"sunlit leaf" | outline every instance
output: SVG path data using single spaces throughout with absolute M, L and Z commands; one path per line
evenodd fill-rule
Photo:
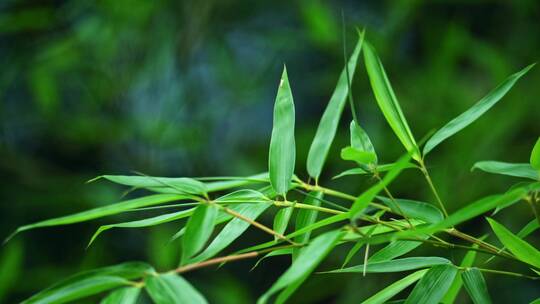
M 382 64 L 375 51 L 372 45 L 365 41 L 363 49 L 366 68 L 370 81 L 372 89 L 380 109 L 394 132 L 407 150 L 411 153 L 414 160 L 421 161 L 421 156 L 418 147 L 395 95 Z
M 490 173 L 512 176 L 532 179 L 535 180 L 540 180 L 540 173 L 534 169 L 530 164 L 522 163 L 510 163 L 495 161 L 481 161 L 476 163 L 475 163 L 471 170 L 478 169 Z
M 453 119 L 435 133 L 427 142 L 423 150 L 423 154 L 426 155 L 434 148 L 443 141 L 460 131 L 475 121 L 499 101 L 513 86 L 520 78 L 532 68 L 536 64 L 531 64 L 520 71 L 510 76 L 469 109 Z
M 133 304 L 137 303 L 141 288 L 136 287 L 127 287 L 121 288 L 116 290 L 112 292 L 107 296 L 99 303 L 103 304 Z
M 194 210 L 193 214 L 189 219 L 186 225 L 186 230 L 182 242 L 182 261 L 186 261 L 201 250 L 210 237 L 214 228 L 214 224 L 218 213 L 217 207 L 206 204 L 201 204 Z
M 470 268 L 461 273 L 461 277 L 466 290 L 471 298 L 475 304 L 487 304 L 491 303 L 491 301 L 487 287 L 486 283 L 482 274 L 477 268 Z
M 318 179 L 320 175 L 327 156 L 336 133 L 340 118 L 346 103 L 349 86 L 345 68 L 340 75 L 340 76 L 331 98 L 324 112 L 309 150 L 307 161 L 307 170 L 309 175 L 314 179 Z M 364 34 L 362 34 L 359 39 L 353 52 L 348 62 L 348 70 L 351 82 L 355 72 L 359 54 L 362 47 Z
M 449 260 L 439 257 L 409 257 L 411 258 L 406 258 L 369 263 L 365 268 L 363 264 L 346 268 L 329 271 L 324 273 L 364 273 L 364 269 L 366 273 L 375 273 L 398 272 L 407 271 L 417 269 L 426 268 L 437 265 L 448 264 L 452 264 Z
M 437 223 L 443 220 L 444 217 L 441 211 L 436 207 L 431 204 L 423 202 L 413 200 L 403 199 L 394 199 L 394 200 L 384 197 L 378 197 L 383 203 L 391 208 L 393 213 L 401 213 L 400 210 L 409 218 L 414 218 L 422 220 L 428 223 Z
M 363 300 L 362 304 L 380 304 L 387 303 L 387 301 L 415 282 L 422 278 L 428 270 L 424 269 L 425 270 L 420 270 L 409 275 L 404 278 L 397 281 L 393 283 L 364 301 Z
M 540 171 L 540 137 L 539 137 L 534 146 L 531 153 L 530 158 L 530 163 L 533 168 L 539 171 Z
M 439 303 L 439 302 L 445 294 L 451 285 L 458 271 L 455 266 L 449 264 L 445 265 L 440 265 L 432 267 L 420 280 L 416 285 L 405 302 L 407 304 L 426 304 Z
M 290 285 L 297 284 L 304 281 L 313 271 L 318 265 L 328 254 L 332 250 L 339 240 L 342 234 L 338 229 L 333 231 L 327 232 L 313 239 L 307 247 L 302 251 L 289 268 L 271 287 L 270 289 L 261 296 L 257 302 L 259 304 L 266 303 L 272 295 Z
M 340 154 L 342 159 L 345 160 L 354 161 L 360 165 L 368 165 L 368 164 L 376 162 L 376 157 L 375 153 L 366 151 L 362 151 L 350 146 L 342 149 Z
M 507 229 L 502 225 L 490 218 L 487 219 L 492 229 L 495 233 L 497 237 L 506 248 L 520 260 L 533 266 L 540 269 L 540 251 L 535 248 L 530 244 L 520 238 Z
M 149 276 L 145 281 L 146 289 L 154 303 L 159 304 L 198 304 L 207 303 L 206 299 L 187 281 L 180 276 L 172 273 L 154 276 Z

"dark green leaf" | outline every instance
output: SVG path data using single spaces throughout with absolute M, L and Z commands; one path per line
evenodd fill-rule
M 451 286 L 443 298 L 441 302 L 447 304 L 454 303 L 456 298 L 460 291 L 463 284 L 461 276 L 456 276 L 453 281 Z M 469 250 L 465 255 L 460 265 L 460 267 L 464 268 L 468 268 L 472 266 L 477 255 L 477 251 L 473 250 Z M 473 244 L 472 248 L 478 248 L 478 244 Z
M 288 79 L 286 68 L 284 68 L 275 102 L 274 109 L 273 126 L 269 152 L 269 175 L 271 184 L 274 190 L 280 195 L 285 196 L 289 188 L 291 179 L 294 172 L 296 152 L 294 132 L 295 128 L 295 112 L 293 98 Z
M 532 167 L 538 171 L 540 171 L 540 137 L 539 137 L 534 146 L 531 153 L 530 159 L 530 163 Z
M 409 286 L 420 279 L 425 275 L 428 270 L 424 269 L 425 270 L 420 270 L 409 275 L 402 279 L 397 281 L 378 292 L 374 295 L 362 302 L 362 304 L 383 304 Z
M 310 176 L 317 180 L 320 175 L 327 156 L 336 133 L 340 118 L 346 103 L 349 88 L 345 67 L 341 73 L 335 89 L 322 117 L 311 145 L 309 151 L 307 159 L 307 170 Z M 356 67 L 359 54 L 361 50 L 364 36 L 362 33 L 347 64 L 350 80 L 352 81 Z
M 490 173 L 512 176 L 532 179 L 535 180 L 540 180 L 540 173 L 532 168 L 530 164 L 522 163 L 510 163 L 495 161 L 481 161 L 476 163 L 475 163 L 471 170 L 478 169 Z
M 424 156 L 428 154 L 431 150 L 445 140 L 463 129 L 479 118 L 481 116 L 499 101 L 513 86 L 520 78 L 532 68 L 536 64 L 533 64 L 526 67 L 520 71 L 508 77 L 507 79 L 470 108 L 452 120 L 439 130 L 429 139 L 424 147 L 423 152 Z
M 374 94 L 380 109 L 391 127 L 408 152 L 412 154 L 413 159 L 420 161 L 421 157 L 418 147 L 395 95 L 385 72 L 383 66 L 374 49 L 368 42 L 365 42 L 363 49 L 366 68 Z
M 454 266 L 449 264 L 447 265 L 440 265 L 432 267 L 422 278 L 417 284 L 405 302 L 407 304 L 426 304 L 439 303 L 439 302 L 445 294 L 451 285 L 457 273 L 457 268 Z
M 126 287 L 122 288 L 116 290 L 111 293 L 100 302 L 102 304 L 136 304 L 140 293 L 141 289 L 137 287 Z
M 368 263 L 365 269 L 365 273 L 374 273 L 397 272 L 407 271 L 416 269 L 427 268 L 435 265 L 450 264 L 452 263 L 448 260 L 440 257 L 412 257 L 406 258 L 378 262 Z M 364 273 L 364 264 L 341 269 L 332 270 L 324 273 Z
M 196 304 L 207 303 L 206 299 L 187 281 L 182 277 L 172 273 L 154 276 L 149 276 L 146 280 L 146 290 L 155 304 Z
M 186 225 L 186 230 L 183 237 L 182 248 L 182 261 L 185 262 L 195 254 L 201 250 L 210 237 L 214 228 L 214 224 L 218 213 L 217 207 L 205 204 L 200 204 L 195 210 Z
M 407 217 L 419 219 L 428 223 L 437 223 L 443 220 L 444 217 L 441 211 L 436 207 L 431 204 L 423 202 L 413 200 L 403 199 L 394 199 L 394 200 L 384 197 L 378 197 L 383 203 L 391 208 L 393 213 L 400 213 L 400 210 L 404 212 Z
M 486 283 L 482 274 L 477 268 L 471 268 L 461 273 L 461 277 L 463 281 L 466 290 L 475 304 L 487 304 L 492 303 L 489 294 Z

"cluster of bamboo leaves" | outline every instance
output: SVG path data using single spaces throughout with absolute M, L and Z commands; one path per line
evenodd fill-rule
M 130 211 L 154 208 L 178 210 L 154 217 L 102 226 L 92 236 L 89 245 L 102 233 L 113 228 L 141 228 L 172 222 L 185 223 L 172 238 L 182 242 L 181 261 L 176 269 L 158 273 L 150 264 L 130 262 L 88 271 L 68 278 L 34 295 L 23 303 L 63 303 L 98 294 L 102 295 L 102 303 L 135 303 L 143 291 L 156 303 L 207 303 L 204 295 L 182 277 L 183 273 L 244 259 L 287 255 L 291 257 L 291 265 L 259 299 L 258 303 L 283 303 L 291 296 L 337 246 L 350 246 L 350 251 L 342 264 L 323 273 L 354 273 L 358 274 L 404 272 L 403 278 L 393 282 L 368 298 L 362 303 L 386 303 L 414 284 L 404 303 L 453 303 L 463 286 L 474 303 L 491 303 L 484 273 L 507 275 L 535 280 L 540 277 L 540 251 L 524 239 L 540 227 L 540 138 L 533 147 L 529 163 L 516 164 L 497 161 L 479 161 L 472 168 L 491 173 L 522 177 L 522 181 L 503 193 L 485 196 L 449 214 L 425 166 L 426 156 L 445 140 L 467 127 L 497 103 L 533 65 L 529 66 L 510 76 L 469 109 L 450 121 L 428 138 L 422 149 L 413 135 L 381 62 L 373 46 L 366 41 L 362 32 L 352 53 L 347 61 L 319 124 L 307 158 L 308 181 L 303 181 L 295 175 L 296 150 L 294 132 L 295 114 L 292 90 L 285 67 L 279 83 L 273 115 L 273 127 L 269 151 L 268 172 L 246 177 L 181 178 L 106 175 L 96 178 L 155 193 L 89 210 L 20 227 L 14 234 L 36 228 L 72 224 Z M 354 113 L 354 104 L 350 88 L 361 53 L 375 98 L 384 117 L 405 149 L 404 155 L 394 162 L 381 163 L 372 142 Z M 360 174 L 374 177 L 377 183 L 357 194 L 348 194 L 319 184 L 321 173 L 348 100 L 355 119 L 350 124 L 350 145 L 341 150 L 341 157 L 356 166 L 340 174 L 336 178 Z M 459 230 L 459 225 L 494 210 L 493 215 L 518 202 L 528 203 L 532 211 L 528 223 L 516 234 L 491 218 L 486 218 L 502 247 L 486 242 L 484 236 L 473 236 Z M 426 179 L 426 186 L 432 190 L 435 203 L 393 197 L 388 186 L 405 169 L 415 170 Z M 421 245 L 463 249 L 467 253 L 459 266 L 442 256 L 404 256 Z M 478 252 L 524 264 L 531 271 L 524 273 L 486 268 L 489 264 L 476 262 Z M 254 245 L 237 252 L 227 252 L 227 248 L 240 237 L 250 226 L 269 236 L 268 242 Z M 273 223 L 258 222 L 258 218 L 270 209 L 276 209 Z M 352 258 L 364 247 L 364 262 L 360 265 L 349 265 Z M 383 245 L 378 251 L 370 253 L 369 247 Z M 348 203 L 335 203 L 334 198 Z

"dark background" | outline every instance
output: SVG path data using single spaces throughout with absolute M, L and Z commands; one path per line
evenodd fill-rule
M 89 179 L 103 173 L 127 174 L 134 170 L 153 175 L 178 176 L 246 175 L 266 171 L 274 99 L 282 67 L 286 62 L 296 105 L 297 174 L 305 179 L 305 159 L 319 119 L 331 95 L 343 63 L 341 12 L 345 14 L 348 54 L 356 41 L 355 26 L 366 28 L 368 38 L 378 51 L 417 140 L 462 112 L 509 75 L 540 58 L 540 1 L 168 1 L 139 1 L 117 0 L 93 1 L 1 1 L 0 5 L 0 225 L 3 238 L 20 225 L 118 201 L 125 189 L 103 182 L 84 184 Z M 148 229 L 106 231 L 90 249 L 84 250 L 91 234 L 102 224 L 140 218 L 156 213 L 130 213 L 82 224 L 38 230 L 22 234 L 0 249 L 0 302 L 14 303 L 76 271 L 131 260 L 148 260 L 160 270 L 173 268 L 177 263 L 179 243 L 168 244 L 168 240 L 181 226 L 178 222 Z M 529 153 L 540 132 L 540 72 L 537 66 L 493 109 L 475 123 L 437 148 L 427 159 L 434 180 L 451 211 L 488 194 L 502 192 L 519 180 L 469 171 L 475 161 L 490 159 L 527 163 Z M 214 303 L 252 303 L 287 267 L 287 258 L 273 258 L 249 273 L 253 261 L 239 262 L 217 270 L 206 269 L 187 276 Z M 295 295 L 293 303 L 356 303 L 401 276 L 379 275 L 314 275 Z M 361 59 L 352 85 L 359 116 L 384 163 L 394 160 L 404 151 L 376 106 Z M 373 181 L 355 177 L 331 182 L 330 177 L 353 165 L 339 160 L 339 149 L 347 144 L 350 112 L 346 111 L 320 183 L 358 194 Z M 540 296 L 538 282 L 508 277 L 486 275 L 489 288 L 496 303 L 526 303 Z M 400 197 L 434 201 L 420 175 L 415 171 L 405 173 L 391 188 Z M 496 217 L 515 232 L 533 218 L 527 206 L 519 203 Z M 462 229 L 477 236 L 490 231 L 485 221 L 481 218 L 463 225 Z M 235 242 L 235 249 L 267 240 L 267 236 L 250 229 L 243 241 Z M 463 251 L 425 249 L 424 253 L 445 256 L 459 264 Z M 322 267 L 328 269 L 340 265 L 347 248 L 341 246 Z M 519 265 L 497 259 L 488 266 L 504 270 L 528 271 Z M 539 246 L 538 233 L 527 240 Z M 271 223 L 271 213 L 267 213 L 262 222 Z M 462 292 L 460 303 L 470 301 Z M 479 255 L 480 264 L 488 257 Z

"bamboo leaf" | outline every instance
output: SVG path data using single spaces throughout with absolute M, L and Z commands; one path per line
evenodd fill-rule
M 207 303 L 206 299 L 187 281 L 182 277 L 172 273 L 148 277 L 145 281 L 147 291 L 154 303 L 159 304 L 198 304 Z
M 313 224 L 317 220 L 318 211 L 310 209 L 299 209 L 296 217 L 295 230 L 297 231 Z M 304 203 L 308 205 L 319 206 L 321 205 L 321 200 L 324 195 L 322 192 L 312 191 L 305 199 Z M 300 244 L 306 243 L 310 240 L 311 231 L 304 233 L 295 237 L 295 241 Z
M 214 224 L 217 216 L 218 210 L 215 206 L 204 204 L 202 204 L 195 208 L 193 214 L 189 219 L 186 225 L 186 230 L 183 237 L 182 248 L 182 258 L 183 264 L 190 258 L 201 250 L 210 237 L 214 228 Z
M 440 265 L 432 267 L 419 281 L 405 302 L 407 304 L 426 304 L 439 303 L 439 302 L 445 294 L 451 285 L 457 273 L 457 268 L 454 266 L 449 264 L 447 265 Z
M 376 162 L 376 157 L 375 153 L 366 151 L 362 151 L 350 146 L 342 149 L 340 155 L 343 160 L 354 161 L 360 165 L 366 165 L 371 164 Z
M 368 259 L 369 263 L 379 262 L 391 260 L 395 258 L 403 255 L 413 250 L 423 243 L 419 241 L 397 240 L 389 244 L 374 254 Z M 422 239 L 427 239 L 427 236 L 423 236 Z
M 398 272 L 413 270 L 417 269 L 426 268 L 437 265 L 452 264 L 449 260 L 439 257 L 410 257 L 406 258 L 369 263 L 365 268 L 363 264 L 341 269 L 324 272 L 325 273 L 364 273 L 375 273 Z
M 540 173 L 533 168 L 530 164 L 522 163 L 510 163 L 495 161 L 481 161 L 476 163 L 475 163 L 471 170 L 478 169 L 490 173 L 505 175 L 526 178 L 536 180 L 540 180 Z
M 332 250 L 339 240 L 342 234 L 339 230 L 333 230 L 325 233 L 313 239 L 310 243 L 299 255 L 289 268 L 271 287 L 271 288 L 258 299 L 257 303 L 260 304 L 266 303 L 272 295 L 290 285 L 298 284 L 298 282 L 303 282 L 313 271 L 318 265 L 328 254 Z
M 510 76 L 503 82 L 474 105 L 470 108 L 452 120 L 434 134 L 427 142 L 423 150 L 423 156 L 427 155 L 431 150 L 445 140 L 463 129 L 475 121 L 499 101 L 514 85 L 518 80 L 532 68 L 536 64 L 531 64 L 520 71 Z
M 360 151 L 369 152 L 373 153 L 375 156 L 374 164 L 376 165 L 377 159 L 376 153 L 372 143 L 369 137 L 362 127 L 353 120 L 350 124 L 350 143 L 352 147 Z
M 334 139 L 341 115 L 346 103 L 349 87 L 345 67 L 341 73 L 331 98 L 323 114 L 315 135 L 310 147 L 307 159 L 307 170 L 309 175 L 317 181 L 320 175 L 332 143 Z M 363 43 L 364 36 L 363 32 L 360 36 L 352 55 L 347 64 L 351 82 L 355 72 L 359 54 Z
M 124 212 L 133 209 L 155 205 L 178 200 L 186 199 L 185 195 L 169 194 L 157 194 L 130 200 L 124 201 L 118 203 L 92 209 L 66 216 L 51 219 L 19 227 L 16 231 L 9 236 L 4 242 L 6 242 L 18 233 L 32 229 L 45 227 L 65 225 L 87 221 Z
M 539 137 L 534 146 L 531 153 L 530 159 L 530 163 L 532 167 L 538 171 L 540 171 L 540 137 Z
M 275 102 L 272 133 L 269 152 L 269 175 L 271 184 L 274 190 L 280 195 L 285 196 L 289 188 L 291 179 L 294 172 L 296 152 L 294 133 L 295 125 L 295 114 L 293 98 L 288 79 L 286 68 L 284 68 Z
M 380 109 L 391 127 L 408 152 L 411 153 L 413 159 L 421 162 L 421 156 L 417 145 L 396 97 L 386 74 L 383 66 L 372 45 L 365 41 L 363 49 L 366 68 L 370 81 L 373 92 Z
M 126 304 L 136 304 L 140 293 L 141 288 L 136 287 L 127 287 L 121 288 L 116 290 L 111 293 L 100 302 L 102 304 L 119 304 L 117 303 Z
M 456 276 L 453 281 L 451 286 L 441 301 L 442 303 L 447 304 L 453 304 L 460 291 L 463 284 L 461 276 Z M 477 254 L 477 251 L 469 250 L 465 255 L 459 267 L 466 268 L 472 267 Z M 473 244 L 472 247 L 474 248 L 478 248 L 478 244 Z
M 188 194 L 199 195 L 207 193 L 205 184 L 192 178 L 187 178 L 183 177 L 179 178 L 162 177 L 142 176 L 138 175 L 134 176 L 116 175 L 102 175 L 90 181 L 91 182 L 102 178 L 118 184 L 139 188 L 165 187 L 182 194 Z
M 286 207 L 284 208 L 280 208 L 276 214 L 274 218 L 273 226 L 273 230 L 277 233 L 283 235 L 285 232 L 291 217 L 294 210 L 294 208 L 292 207 Z
M 437 223 L 443 220 L 444 217 L 441 211 L 436 207 L 431 204 L 423 202 L 413 200 L 403 199 L 394 199 L 394 200 L 384 197 L 378 197 L 383 203 L 391 208 L 394 213 L 400 213 L 400 210 L 404 212 L 407 217 L 419 219 L 428 223 Z
M 425 275 L 428 270 L 426 269 L 424 270 L 420 270 L 409 275 L 402 279 L 397 281 L 378 292 L 374 295 L 362 302 L 362 304 L 380 304 L 387 303 L 388 300 L 399 293 L 412 284 L 419 280 Z
M 342 172 L 339 174 L 333 177 L 333 179 L 337 179 L 345 176 L 356 175 L 361 175 L 372 174 L 373 172 L 366 170 L 368 169 L 360 168 L 353 168 Z M 392 169 L 395 164 L 396 163 L 392 163 L 388 164 L 378 165 L 376 168 L 378 173 L 386 172 Z M 410 163 L 406 165 L 404 169 L 412 168 L 416 168 L 416 165 Z
M 492 303 L 489 294 L 486 283 L 482 274 L 477 268 L 471 268 L 461 273 L 461 277 L 463 281 L 466 290 L 471 298 L 475 304 L 487 304 Z
M 520 260 L 537 268 L 540 268 L 540 251 L 539 251 L 531 245 L 517 236 L 500 224 L 491 218 L 487 218 L 488 221 L 492 229 L 495 233 L 497 237 L 506 248 Z
M 292 255 L 293 253 L 293 248 L 284 248 L 280 249 L 274 250 L 268 253 L 258 260 L 250 270 L 251 271 L 252 271 L 264 260 L 270 257 L 285 255 Z

